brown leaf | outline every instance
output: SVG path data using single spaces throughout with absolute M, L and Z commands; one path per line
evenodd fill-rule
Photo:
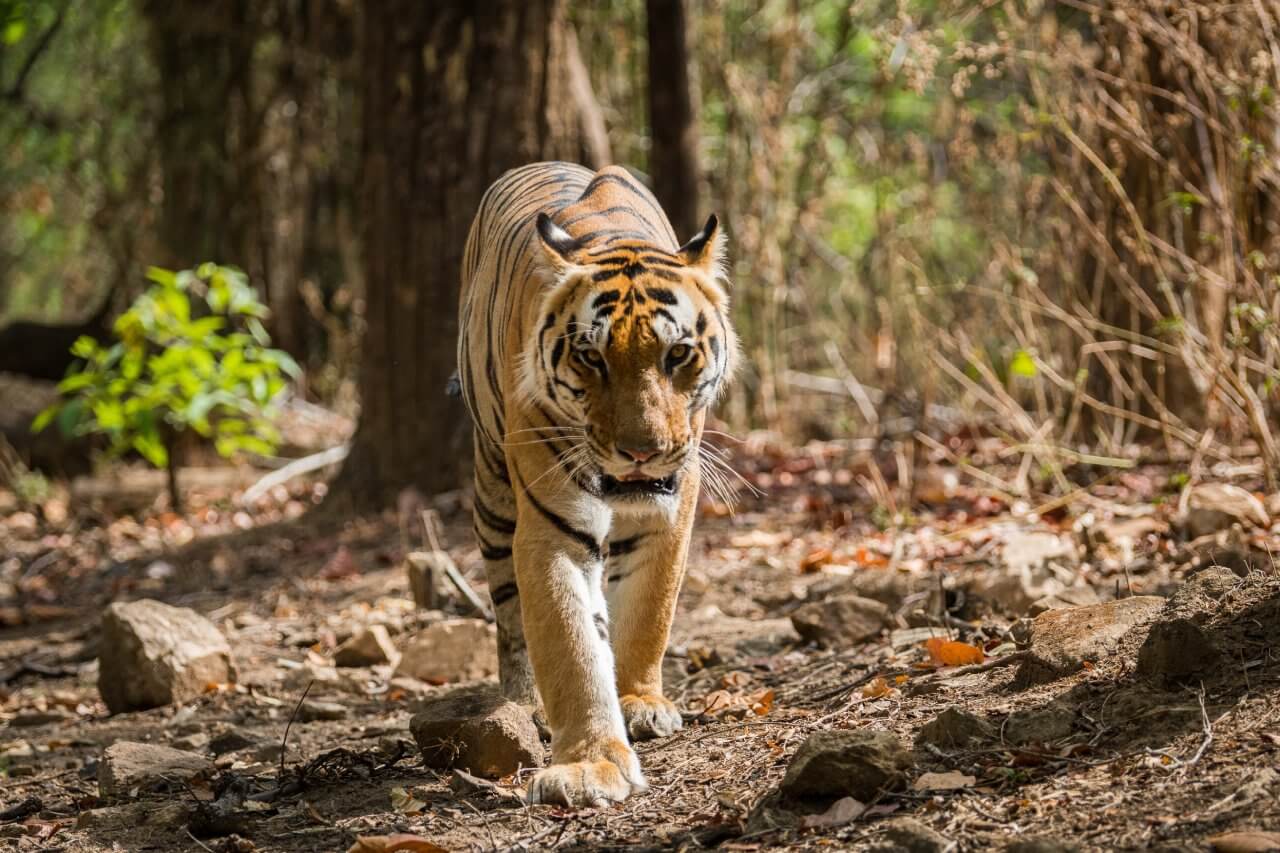
M 727 689 L 740 688 L 747 686 L 751 682 L 751 677 L 749 673 L 739 670 L 735 670 L 724 675 L 721 680 L 721 686 Z
M 420 836 L 411 834 L 397 834 L 386 836 L 359 836 L 346 853 L 448 853 L 447 850 Z
M 957 666 L 982 663 L 985 659 L 983 651 L 975 646 L 962 642 L 946 640 L 940 637 L 935 637 L 926 641 L 925 646 L 932 660 L 939 666 Z
M 772 708 L 774 703 L 775 693 L 773 689 L 769 688 L 758 693 L 748 699 L 752 712 L 757 716 L 763 716 L 768 714 Z
M 855 820 L 866 811 L 866 805 L 851 797 L 846 797 L 836 801 L 822 814 L 805 816 L 800 824 L 805 828 L 829 828 L 841 826 Z
M 1266 853 L 1266 851 L 1280 851 L 1280 833 L 1250 830 L 1218 834 L 1207 839 L 1213 850 L 1219 853 Z

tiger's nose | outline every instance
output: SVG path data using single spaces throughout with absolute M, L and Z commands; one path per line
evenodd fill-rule
M 620 443 L 615 447 L 623 457 L 640 465 L 658 455 L 660 449 L 657 444 L 650 443 L 633 445 L 625 445 Z

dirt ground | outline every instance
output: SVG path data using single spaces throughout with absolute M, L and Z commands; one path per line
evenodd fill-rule
M 334 670 L 332 650 L 360 626 L 379 621 L 401 639 L 433 617 L 414 609 L 401 563 L 405 527 L 396 517 L 330 521 L 303 512 L 323 494 L 323 484 L 293 483 L 248 513 L 217 487 L 193 497 L 187 519 L 146 507 L 122 512 L 100 503 L 27 512 L 10 503 L 1 541 L 10 600 L 1 637 L 0 846 L 20 850 L 344 851 L 360 836 L 413 833 L 446 850 L 666 849 L 1203 850 L 1224 831 L 1280 832 L 1280 574 L 1267 552 L 1280 552 L 1280 527 L 1235 527 L 1195 539 L 1178 527 L 1178 483 L 1167 466 L 1137 467 L 1058 500 L 1020 502 L 937 471 L 916 478 L 916 501 L 896 503 L 873 471 L 840 447 L 753 450 L 734 462 L 765 495 L 746 495 L 736 515 L 705 505 L 666 665 L 667 690 L 686 716 L 683 732 L 637 746 L 651 790 L 613 808 L 570 810 L 521 803 L 527 772 L 480 787 L 423 766 L 407 726 L 416 708 L 458 687 L 393 680 L 387 667 Z M 1199 617 L 1224 659 L 1196 682 L 1160 688 L 1134 673 L 1139 637 L 1126 635 L 1115 652 L 1058 679 L 1027 686 L 1018 664 L 1031 609 L 990 593 L 1007 537 L 1027 528 L 1049 532 L 1079 551 L 1068 582 L 1101 599 L 1168 593 L 1208 563 L 1227 563 L 1240 577 Z M 187 705 L 109 716 L 96 691 L 98 614 L 106 601 L 144 597 L 193 608 L 211 618 L 232 644 L 239 676 Z M 891 731 L 912 751 L 911 783 L 879 796 L 843 823 L 818 803 L 802 815 L 773 809 L 771 798 L 799 745 L 815 730 Z M 113 801 L 100 798 L 96 765 L 103 750 L 117 740 L 149 741 L 211 755 L 210 741 L 232 732 L 244 737 L 241 747 L 218 755 L 215 778 Z M 873 640 L 824 647 L 801 641 L 789 617 L 798 608 L 846 589 L 891 588 L 893 623 Z M 438 499 L 448 550 L 479 592 L 485 586 L 462 495 Z M 978 745 L 946 748 L 916 740 L 923 727 L 949 708 L 985 719 L 994 735 Z M 944 667 L 924 647 L 931 634 L 985 651 L 983 664 Z M 288 722 L 309 683 L 309 697 L 343 705 L 343 719 Z M 251 796 L 223 825 L 210 825 L 208 802 L 234 785 Z M 1099 537 L 1095 531 L 1147 518 L 1136 538 Z M 472 616 L 458 597 L 446 609 Z

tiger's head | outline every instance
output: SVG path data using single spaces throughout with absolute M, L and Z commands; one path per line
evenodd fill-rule
M 568 466 L 579 481 L 588 480 L 601 495 L 619 508 L 642 506 L 675 494 L 682 476 L 698 463 L 700 433 L 705 412 L 728 384 L 737 362 L 738 342 L 729 322 L 722 258 L 724 239 L 714 214 L 696 236 L 673 253 L 640 241 L 614 242 L 602 247 L 586 247 L 542 213 L 535 226 L 545 259 L 549 283 L 524 353 L 522 384 L 523 397 L 553 420 L 574 430 Z

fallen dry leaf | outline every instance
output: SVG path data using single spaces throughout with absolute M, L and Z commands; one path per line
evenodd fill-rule
M 878 676 L 863 687 L 861 691 L 862 697 L 868 699 L 880 698 L 890 694 L 892 689 L 883 676 Z
M 821 547 L 807 553 L 801 561 L 799 568 L 801 574 L 809 574 L 817 571 L 823 566 L 831 562 L 833 556 L 832 549 L 825 547 Z
M 958 666 L 972 664 L 980 664 L 986 659 L 982 650 L 972 645 L 957 641 L 949 641 L 939 636 L 926 641 L 925 646 L 932 660 L 940 666 Z
M 768 714 L 773 706 L 775 695 L 773 688 L 768 688 L 748 698 L 749 705 L 753 713 L 757 716 L 763 716 Z
M 392 787 L 389 792 L 392 809 L 398 813 L 406 815 L 419 815 L 425 810 L 426 802 L 418 798 L 404 787 Z
M 927 772 L 921 775 L 913 784 L 913 789 L 917 791 L 938 791 L 955 790 L 970 787 L 976 783 L 976 777 L 955 771 L 945 772 Z
M 420 836 L 411 834 L 397 834 L 386 836 L 359 836 L 346 853 L 448 853 L 447 850 Z
M 841 826 L 855 820 L 866 811 L 866 805 L 851 797 L 846 797 L 836 801 L 822 814 L 805 816 L 802 820 L 801 825 L 806 828 L 829 828 Z
M 1212 849 L 1221 853 L 1266 853 L 1266 851 L 1280 851 L 1280 833 L 1251 830 L 1229 832 L 1213 836 L 1207 839 Z

